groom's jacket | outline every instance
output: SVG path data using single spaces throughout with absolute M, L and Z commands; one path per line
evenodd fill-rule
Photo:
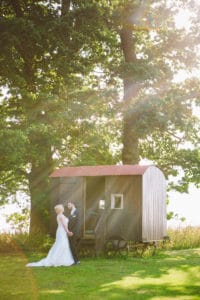
M 70 231 L 72 231 L 74 235 L 74 236 L 79 237 L 80 235 L 80 223 L 78 210 L 76 210 L 78 209 L 74 210 L 73 214 L 71 214 L 68 216 L 69 220 L 68 226 Z

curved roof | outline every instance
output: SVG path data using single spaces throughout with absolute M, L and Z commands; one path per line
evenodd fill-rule
M 123 175 L 143 175 L 148 168 L 153 166 L 147 165 L 102 165 L 100 166 L 84 166 L 68 167 L 64 167 L 56 170 L 49 176 L 52 177 L 64 177 L 83 176 L 102 176 Z

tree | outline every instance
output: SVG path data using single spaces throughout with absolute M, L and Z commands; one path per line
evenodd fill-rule
M 153 1 L 114 1 L 110 21 L 110 27 L 119 37 L 119 51 L 121 48 L 121 59 L 118 66 L 118 73 L 122 80 L 124 89 L 122 106 L 123 118 L 123 124 L 122 141 L 123 145 L 122 156 L 123 163 L 127 164 L 138 163 L 141 158 L 148 158 L 158 165 L 167 175 L 177 175 L 179 166 L 185 171 L 183 190 L 187 190 L 189 181 L 200 182 L 198 171 L 199 167 L 199 118 L 193 115 L 194 105 L 199 105 L 199 84 L 195 78 L 191 78 L 183 82 L 176 82 L 173 77 L 181 70 L 185 70 L 188 74 L 194 70 L 200 57 L 195 55 L 198 44 L 199 36 L 197 29 L 199 23 L 198 16 L 199 6 L 198 2 L 185 0 L 177 2 Z M 176 29 L 175 22 L 175 16 L 179 8 L 191 9 L 192 5 L 193 18 L 189 29 Z M 183 149 L 185 143 L 190 143 L 194 149 Z
M 0 30 L 1 34 L 1 50 L 0 75 L 1 85 L 8 90 L 4 94 L 1 105 L 2 116 L 1 145 L 2 158 L 1 163 L 2 185 L 7 196 L 7 188 L 13 188 L 8 192 L 12 193 L 21 186 L 28 186 L 31 200 L 31 218 L 30 231 L 39 230 L 48 231 L 49 199 L 49 175 L 55 167 L 54 157 L 71 150 L 68 145 L 78 137 L 83 130 L 84 126 L 80 126 L 79 119 L 84 124 L 83 120 L 86 114 L 91 115 L 95 108 L 87 104 L 96 96 L 97 104 L 101 100 L 102 110 L 94 112 L 96 115 L 100 114 L 105 105 L 99 97 L 97 92 L 93 92 L 89 86 L 85 91 L 83 86 L 85 78 L 90 71 L 100 62 L 105 59 L 106 54 L 101 51 L 101 43 L 105 42 L 101 31 L 102 27 L 96 1 L 61 1 L 16 1 L 2 1 L 0 6 L 1 14 Z M 71 152 L 65 159 L 70 163 Z

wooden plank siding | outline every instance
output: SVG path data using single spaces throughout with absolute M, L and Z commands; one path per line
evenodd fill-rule
M 96 176 L 94 177 L 84 177 L 84 200 L 83 198 L 84 206 L 83 204 L 84 210 L 84 238 L 89 238 L 94 237 L 94 230 L 96 226 L 101 213 L 103 212 L 99 208 L 100 199 L 101 200 L 105 200 L 105 177 L 103 176 Z
M 84 178 L 82 177 L 61 177 L 60 179 L 59 192 L 59 203 L 65 204 L 63 205 L 66 206 L 66 203 L 71 201 L 75 203 L 79 212 L 80 218 L 80 224 L 82 224 L 81 228 L 81 232 L 83 233 L 84 217 L 84 213 L 83 215 L 84 209 L 84 201 L 83 203 L 84 195 Z M 65 215 L 67 215 L 68 211 L 66 207 L 65 210 Z
M 120 236 L 125 239 L 132 240 L 139 240 L 141 237 L 141 190 L 141 176 L 110 176 L 106 178 L 106 208 L 107 212 L 106 221 L 106 231 L 107 237 L 112 236 Z M 111 209 L 111 194 L 123 194 L 123 209 Z
M 138 242 L 138 241 L 142 241 L 142 176 L 138 176 L 133 176 L 132 179 L 132 184 L 133 188 L 131 200 L 129 206 L 130 204 L 129 209 L 130 214 L 132 211 L 132 218 L 130 215 L 130 221 L 131 219 L 130 225 L 132 229 L 131 240 Z
M 159 169 L 154 167 L 150 167 L 143 176 L 143 180 L 142 191 L 143 195 L 142 208 L 142 239 L 145 243 L 145 241 L 151 241 L 162 240 L 165 235 L 166 237 L 166 184 L 165 179 L 163 173 Z

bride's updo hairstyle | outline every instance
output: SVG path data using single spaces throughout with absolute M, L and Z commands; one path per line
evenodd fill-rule
M 57 214 L 60 213 L 64 212 L 64 206 L 61 204 L 59 204 L 54 207 L 55 211 Z

